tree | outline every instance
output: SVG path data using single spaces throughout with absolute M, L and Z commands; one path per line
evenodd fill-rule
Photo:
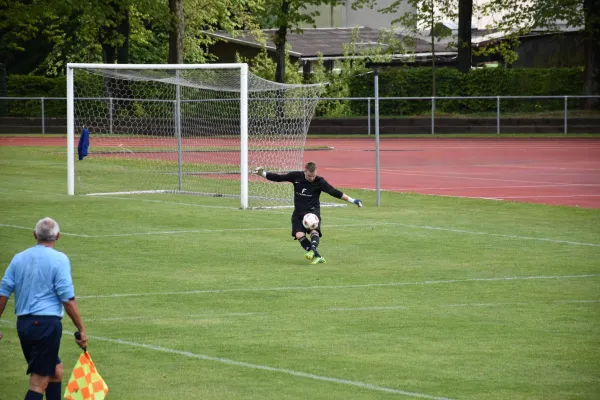
M 174 64 L 180 64 L 184 62 L 184 45 L 185 23 L 183 0 L 169 0 L 169 7 L 172 21 L 171 25 L 171 29 L 169 37 L 169 63 Z
M 277 28 L 272 36 L 272 40 L 276 47 L 276 69 L 275 80 L 281 83 L 285 82 L 286 50 L 287 32 L 302 33 L 301 24 L 315 25 L 315 17 L 319 15 L 318 11 L 308 11 L 307 6 L 315 6 L 326 4 L 334 6 L 345 2 L 342 0 L 264 0 L 263 9 L 255 13 L 264 26 Z
M 0 50 L 4 59 L 20 59 L 25 67 L 18 72 L 39 72 L 54 75 L 63 70 L 67 61 L 84 61 L 127 62 L 129 46 L 131 0 L 113 0 L 105 2 L 92 2 L 84 0 L 74 0 L 67 2 L 59 0 L 19 0 L 0 2 L 1 13 L 0 22 L 0 31 L 7 31 L 6 35 L 2 35 L 2 42 L 6 44 L 4 49 Z M 38 51 L 31 52 L 32 47 Z M 28 50 L 23 58 L 24 50 Z
M 497 51 L 507 58 L 517 42 L 519 37 L 529 33 L 535 29 L 551 32 L 559 32 L 559 22 L 570 28 L 583 27 L 585 54 L 586 59 L 584 68 L 585 80 L 584 92 L 589 95 L 600 95 L 600 0 L 530 0 L 526 2 L 519 0 L 490 0 L 487 4 L 483 5 L 481 10 L 483 15 L 499 15 L 503 17 L 488 27 L 507 33 L 507 39 L 496 48 L 486 49 L 488 52 Z M 589 99 L 587 103 L 588 107 L 598 103 Z M 511 45 L 506 45 L 507 41 Z
M 585 80 L 585 89 L 584 93 L 591 96 L 600 94 L 600 0 L 584 0 L 583 11 L 584 9 L 585 39 L 585 57 L 586 63 L 584 68 Z M 586 104 L 586 108 L 593 108 L 599 103 L 599 99 L 587 99 Z
M 471 30 L 473 7 L 473 0 L 459 0 L 458 25 L 458 39 L 457 43 L 458 53 L 458 68 L 461 72 L 466 73 L 470 71 L 471 67 L 472 41 L 471 43 L 472 33 L 471 35 Z
M 391 13 L 396 14 L 403 4 L 410 5 L 412 9 L 405 12 L 396 19 L 391 22 L 400 26 L 404 29 L 403 33 L 408 36 L 416 37 L 422 32 L 428 29 L 430 32 L 430 37 L 432 65 L 432 96 L 436 96 L 436 56 L 435 43 L 451 34 L 451 30 L 446 30 L 441 27 L 441 22 L 448 19 L 452 20 L 456 18 L 457 0 L 396 0 L 388 6 L 379 10 L 381 13 Z M 355 0 L 353 7 L 358 7 L 365 6 L 374 7 L 377 0 Z
M 112 64 L 116 62 L 122 64 L 129 63 L 130 20 L 130 5 L 128 0 L 111 0 L 106 3 L 106 8 L 100 11 L 105 15 L 107 23 L 102 24 L 99 34 L 99 41 L 101 44 L 103 52 L 103 63 Z

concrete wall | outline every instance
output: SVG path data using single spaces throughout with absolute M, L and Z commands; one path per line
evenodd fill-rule
M 400 4 L 397 14 L 383 14 L 377 11 L 392 4 L 395 0 L 378 0 L 376 5 L 373 9 L 365 8 L 354 10 L 351 8 L 352 1 L 346 1 L 345 4 L 333 7 L 329 5 L 313 6 L 307 7 L 307 10 L 312 11 L 316 10 L 320 13 L 319 17 L 315 18 L 317 28 L 342 27 L 348 27 L 363 26 L 378 29 L 390 29 L 392 25 L 391 22 L 401 16 L 406 12 L 412 11 L 414 8 L 405 3 Z

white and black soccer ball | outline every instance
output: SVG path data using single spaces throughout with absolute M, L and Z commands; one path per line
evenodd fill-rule
M 302 222 L 304 227 L 309 230 L 317 229 L 319 225 L 319 220 L 318 216 L 312 213 L 307 213 L 304 217 Z

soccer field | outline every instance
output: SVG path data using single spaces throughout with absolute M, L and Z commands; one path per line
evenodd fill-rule
M 322 209 L 323 231 L 321 250 L 328 263 L 316 266 L 307 264 L 299 245 L 290 236 L 290 210 L 240 210 L 238 199 L 172 195 L 95 197 L 66 195 L 66 156 L 46 148 L 0 146 L 0 262 L 2 274 L 14 254 L 33 244 L 32 230 L 37 220 L 48 215 L 58 220 L 63 234 L 56 247 L 70 256 L 75 287 L 89 339 L 89 352 L 110 389 L 109 400 L 215 399 L 597 399 L 600 388 L 600 209 L 591 209 L 383 192 L 381 208 L 377 208 L 373 191 L 345 190 L 363 201 L 365 208 L 341 207 Z M 17 335 L 12 298 L 0 322 L 0 400 L 23 398 L 28 379 Z M 63 320 L 64 334 L 61 350 L 66 383 L 79 352 L 72 338 L 73 326 L 68 317 Z

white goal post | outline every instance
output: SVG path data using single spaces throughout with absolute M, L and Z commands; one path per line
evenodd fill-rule
M 67 148 L 68 194 L 96 194 L 186 193 L 218 197 L 239 197 L 241 208 L 291 206 L 293 197 L 289 185 L 273 183 L 251 174 L 253 168 L 261 166 L 270 171 L 281 173 L 301 169 L 307 132 L 323 85 L 301 85 L 281 84 L 263 79 L 251 73 L 246 63 L 216 64 L 94 64 L 68 63 L 67 71 Z M 85 132 L 88 137 L 87 155 L 82 157 L 83 150 L 76 147 L 78 138 Z

